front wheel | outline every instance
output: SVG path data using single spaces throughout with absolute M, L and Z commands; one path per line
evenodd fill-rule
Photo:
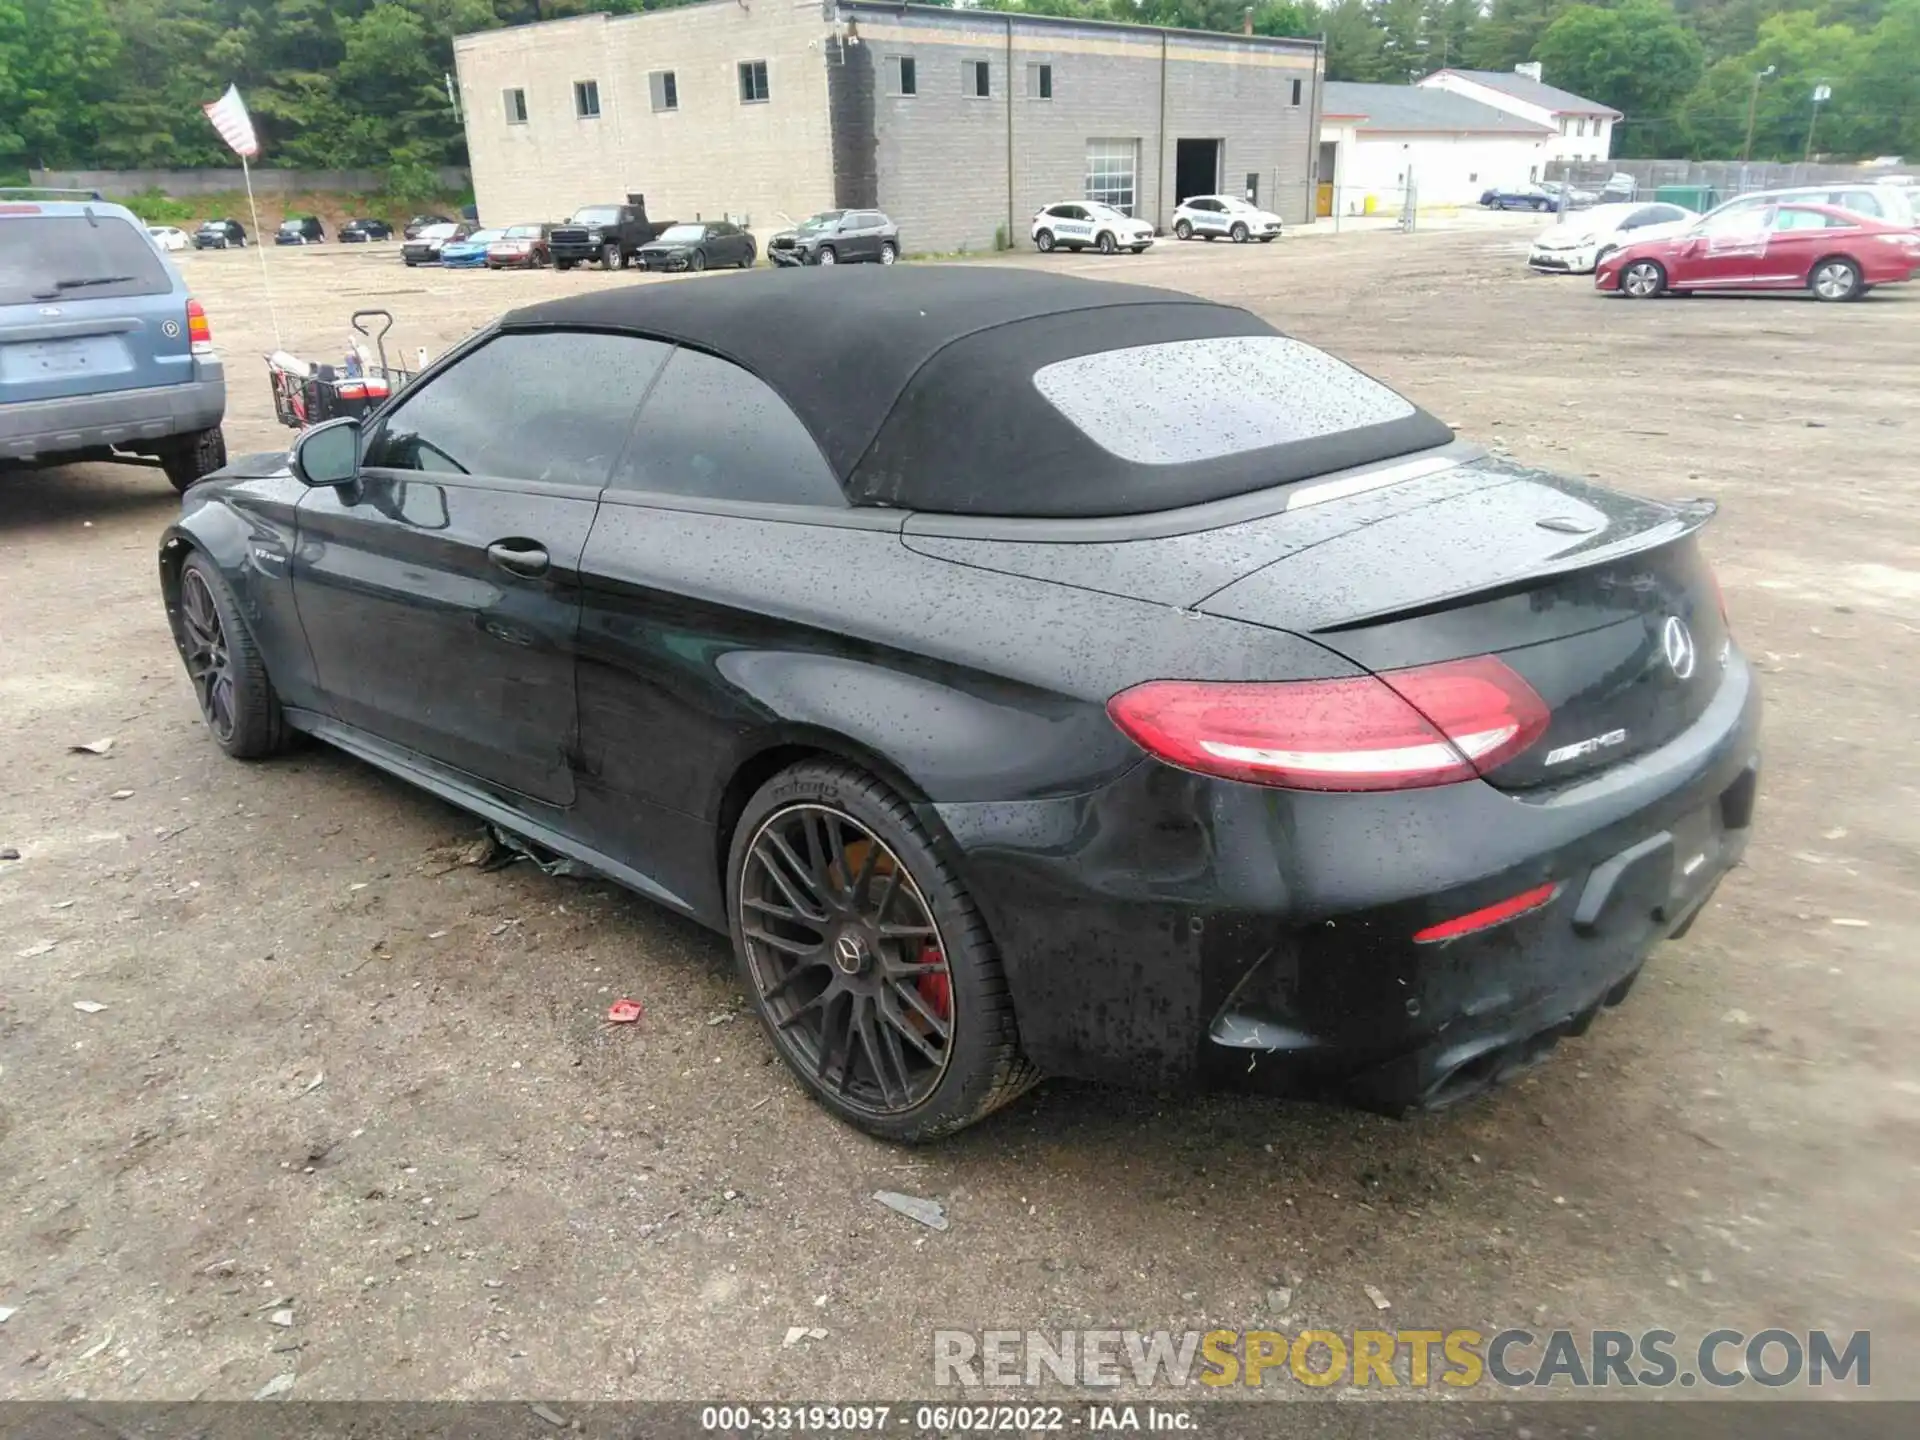
M 883 241 L 878 261 L 884 266 L 889 266 L 895 264 L 898 258 L 898 252 L 896 244 L 891 241 Z
M 824 266 L 837 264 L 837 255 L 832 246 L 822 246 L 818 252 L 817 263 Z
M 197 551 L 183 561 L 179 576 L 176 639 L 204 720 L 217 745 L 230 756 L 241 759 L 261 758 L 287 748 L 292 736 L 261 655 L 242 619 L 235 597 L 212 561 Z
M 624 257 L 619 245 L 615 243 L 608 243 L 602 246 L 600 258 L 602 268 L 609 271 L 620 268 L 624 265 Z
M 700 250 L 695 250 L 690 261 L 690 268 L 697 273 L 705 270 L 706 266 L 706 258 L 704 252 Z
M 1829 302 L 1842 302 L 1854 299 L 1864 292 L 1861 271 L 1855 263 L 1843 258 L 1831 258 L 1822 261 L 1814 267 L 1810 277 L 1810 288 L 1819 300 Z
M 1237 222 L 1230 228 L 1230 237 L 1234 243 L 1241 244 L 1246 243 L 1250 233 L 1248 227 L 1243 223 Z
M 1667 278 L 1663 268 L 1653 260 L 1639 260 L 1628 265 L 1621 274 L 1619 284 L 1621 293 L 1631 298 L 1640 299 L 1652 298 L 1659 295 L 1665 288 Z
M 874 777 L 844 764 L 822 760 L 801 763 L 775 777 L 749 801 L 733 837 L 727 870 L 730 929 L 739 969 L 777 1051 L 817 1101 L 839 1117 L 877 1137 L 910 1144 L 950 1134 L 1016 1098 L 1039 1078 L 1019 1048 L 1012 1007 L 999 957 L 973 902 L 911 808 Z
M 1114 235 L 1109 231 L 1103 231 L 1097 238 L 1097 250 L 1104 255 L 1111 255 L 1115 253 L 1118 247 Z

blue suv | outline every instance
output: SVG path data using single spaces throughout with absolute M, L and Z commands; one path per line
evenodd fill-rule
M 226 395 L 223 365 L 214 353 L 206 314 L 130 210 L 95 198 L 88 200 L 34 198 L 51 192 L 0 192 L 0 467 L 97 460 L 156 461 L 181 491 L 226 462 L 222 429 Z

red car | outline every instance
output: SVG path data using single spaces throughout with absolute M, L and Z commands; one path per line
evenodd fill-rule
M 1783 203 L 1711 213 L 1681 235 L 1631 245 L 1607 257 L 1595 270 L 1595 288 L 1637 298 L 1711 290 L 1809 290 L 1821 301 L 1843 301 L 1857 298 L 1876 285 L 1906 282 L 1920 265 L 1920 232 L 1829 205 Z
M 527 268 L 543 266 L 550 262 L 549 237 L 552 225 L 542 223 L 509 226 L 487 249 L 485 261 L 488 268 Z

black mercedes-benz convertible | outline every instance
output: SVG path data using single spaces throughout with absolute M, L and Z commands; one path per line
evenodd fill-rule
M 1685 930 L 1744 848 L 1754 807 L 1760 699 L 1697 541 L 1712 505 L 1644 500 L 1495 459 L 1392 390 L 1245 311 L 1174 293 L 997 266 L 784 272 L 597 292 L 513 312 L 450 352 L 371 416 L 313 427 L 284 455 L 247 457 L 192 488 L 159 553 L 165 607 L 212 736 L 233 757 L 265 757 L 308 733 L 728 934 L 773 1044 L 823 1105 L 876 1135 L 919 1141 L 967 1125 L 1050 1073 L 1157 1086 L 1209 1081 L 1342 1096 L 1387 1111 L 1445 1104 L 1512 1073 L 1625 997 L 1657 942 Z

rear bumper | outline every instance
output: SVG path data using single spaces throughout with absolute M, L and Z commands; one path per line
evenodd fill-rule
M 149 449 L 171 437 L 211 429 L 222 422 L 227 394 L 223 367 L 217 359 L 196 361 L 197 380 L 182 385 L 128 390 L 68 398 L 14 403 L 0 407 L 0 459 L 26 461 L 110 447 L 135 451 Z
M 1199 777 L 1148 761 L 1096 793 L 1040 803 L 935 806 L 1004 957 L 1024 1047 L 1043 1071 L 1134 1085 L 1214 1084 L 1286 1093 L 1332 1093 L 1386 1112 L 1443 1105 L 1511 1074 L 1623 997 L 1655 944 L 1688 926 L 1745 849 L 1757 785 L 1760 696 L 1744 660 L 1732 655 L 1717 698 L 1696 723 L 1667 746 L 1580 783 L 1521 797 L 1478 782 L 1381 795 L 1286 792 Z M 1415 943 L 1415 932 L 1552 882 L 1552 900 L 1504 924 L 1439 943 Z

